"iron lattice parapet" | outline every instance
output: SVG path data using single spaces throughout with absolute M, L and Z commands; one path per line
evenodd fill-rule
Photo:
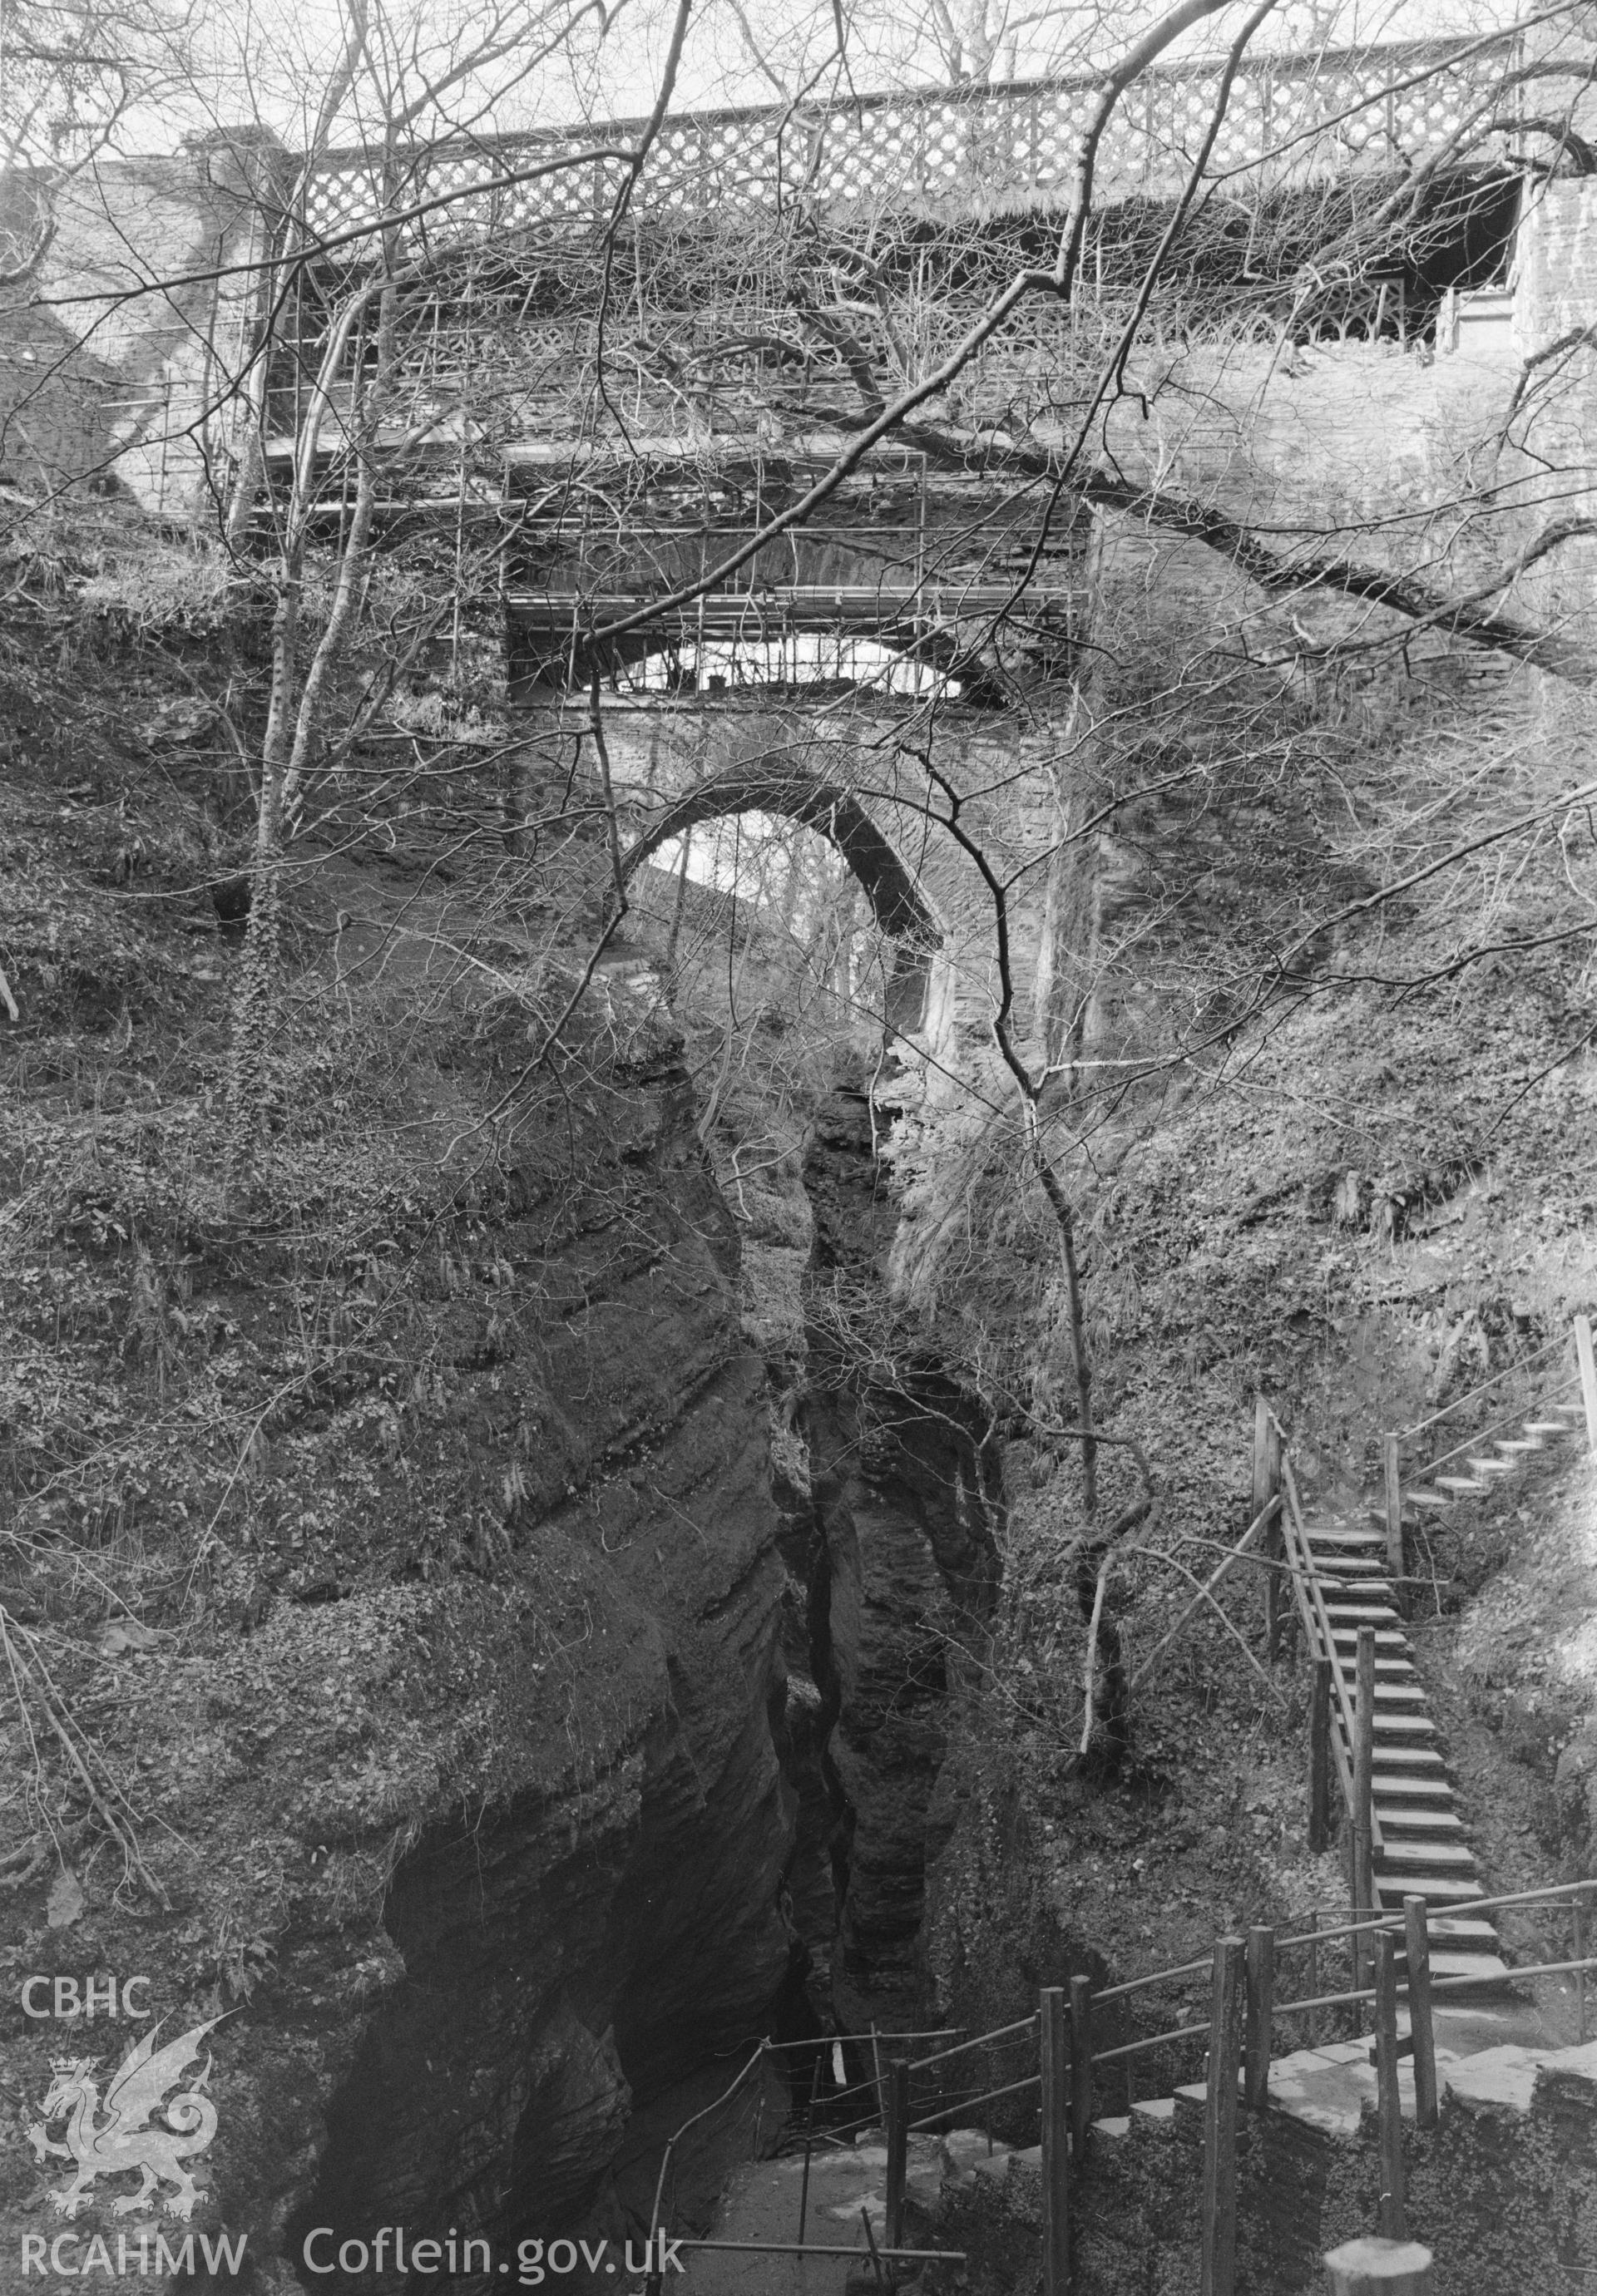
M 823 104 L 696 111 L 664 122 L 632 201 L 636 213 L 685 221 L 801 206 L 836 217 L 869 210 L 956 217 L 1045 210 L 1068 201 L 1082 142 L 1106 82 L 1092 73 L 987 86 L 836 97 Z M 1239 70 L 1209 166 L 1211 176 L 1252 176 L 1254 187 L 1422 167 L 1484 120 L 1515 59 L 1515 34 L 1467 41 L 1434 39 L 1247 58 Z M 591 226 L 610 217 L 645 123 L 622 120 L 436 145 L 425 151 L 357 150 L 331 153 L 309 184 L 306 222 L 325 241 L 396 212 L 448 201 L 429 228 L 471 238 L 534 225 Z M 1167 196 L 1183 182 L 1212 117 L 1223 67 L 1218 59 L 1193 59 L 1146 72 L 1115 111 L 1097 156 L 1096 191 L 1099 201 Z

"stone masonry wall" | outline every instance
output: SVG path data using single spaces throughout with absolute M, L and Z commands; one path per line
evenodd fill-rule
M 53 486 L 83 480 L 131 494 L 146 511 L 174 517 L 192 516 L 205 498 L 208 454 L 218 444 L 213 414 L 247 357 L 267 228 L 257 194 L 270 147 L 217 137 L 174 157 L 105 162 L 69 180 L 51 195 L 56 232 L 38 271 L 0 298 L 0 476 L 34 489 L 42 475 Z M 28 187 L 12 185 L 10 200 L 33 197 Z

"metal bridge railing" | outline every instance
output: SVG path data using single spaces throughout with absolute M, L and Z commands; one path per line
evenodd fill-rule
M 827 103 L 680 113 L 664 122 L 632 202 L 634 213 L 684 220 L 802 204 L 832 212 L 873 208 L 959 216 L 1045 208 L 1067 197 L 1081 137 L 1105 85 L 1096 73 L 1045 79 L 834 98 Z M 1434 39 L 1249 57 L 1240 69 L 1210 163 L 1218 176 L 1262 172 L 1272 184 L 1420 167 L 1475 122 L 1515 48 L 1512 33 L 1474 39 Z M 312 233 L 329 237 L 375 217 L 446 199 L 427 228 L 465 237 L 530 225 L 589 226 L 609 217 L 644 122 L 629 120 L 488 138 L 410 153 L 359 150 L 331 154 L 310 184 L 307 217 Z M 1148 71 L 1117 109 L 1098 156 L 1099 196 L 1159 195 L 1181 181 L 1207 128 L 1222 65 L 1205 57 Z

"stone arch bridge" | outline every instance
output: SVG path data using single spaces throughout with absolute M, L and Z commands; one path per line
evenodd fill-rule
M 531 744 L 568 731 L 593 678 L 613 697 L 616 761 L 640 855 L 707 808 L 783 810 L 832 836 L 899 948 L 894 1024 L 912 1035 L 981 1026 L 992 1004 L 990 895 L 935 816 L 953 798 L 1011 886 L 1017 972 L 1033 1029 L 1058 985 L 1049 914 L 1083 644 L 1118 549 L 1144 591 L 1212 607 L 1215 562 L 1048 479 L 1048 458 L 1068 440 L 1073 383 L 1113 336 L 1116 269 L 1132 277 L 1213 115 L 1218 68 L 1199 58 L 1148 73 L 1115 114 L 1101 150 L 1088 263 L 1075 300 L 1025 306 L 1003 340 L 927 409 L 922 433 L 885 439 L 819 512 L 705 587 L 702 580 L 833 461 L 885 378 L 936 360 L 952 327 L 1020 253 L 1048 242 L 1099 85 L 1090 77 L 672 118 L 636 188 L 620 250 L 638 308 L 608 317 L 632 365 L 611 417 L 593 422 L 570 390 L 597 337 L 595 248 L 608 228 L 635 123 L 327 160 L 310 182 L 307 232 L 285 250 L 284 192 L 295 163 L 255 135 L 216 135 L 176 160 L 134 162 L 69 191 L 37 291 L 17 315 L 40 373 L 0 371 L 0 433 L 63 476 L 103 469 L 155 511 L 202 514 L 235 441 L 228 388 L 266 354 L 268 478 L 282 483 L 340 302 L 364 280 L 378 189 L 400 208 L 420 285 L 407 310 L 380 517 L 386 533 L 489 537 L 498 550 L 514 689 Z M 1379 517 L 1400 554 L 1406 531 L 1432 555 L 1461 452 L 1500 427 L 1527 359 L 1597 312 L 1595 177 L 1518 164 L 1590 61 L 1511 37 L 1249 59 L 1239 78 L 1212 164 L 1231 198 L 1291 240 L 1301 203 L 1430 179 L 1447 186 L 1406 269 L 1343 283 L 1303 328 L 1287 286 L 1219 298 L 1214 328 L 1145 340 L 1097 445 L 1132 492 L 1175 488 L 1226 516 L 1290 532 Z M 830 250 L 832 303 L 816 325 L 794 316 L 816 281 L 792 253 L 820 232 Z M 348 520 L 348 470 L 327 450 L 309 516 L 330 537 Z M 935 702 L 950 782 L 933 792 L 903 727 Z M 761 785 L 761 756 L 789 757 L 798 725 L 818 763 L 807 784 Z M 335 419 L 357 392 L 368 348 L 358 327 L 331 384 Z M 1516 470 L 1505 489 L 1507 542 L 1535 533 L 1534 494 Z M 181 292 L 128 297 L 127 288 L 182 272 Z M 693 250 L 716 242 L 718 301 Z M 728 268 L 729 216 L 752 252 Z M 1455 550 L 1465 578 L 1475 540 L 1461 519 Z

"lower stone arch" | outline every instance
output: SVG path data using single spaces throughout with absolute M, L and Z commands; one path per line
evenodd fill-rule
M 707 820 L 754 811 L 771 813 L 817 832 L 835 846 L 861 886 L 879 929 L 894 942 L 896 953 L 887 982 L 885 1018 L 891 1033 L 916 1037 L 927 1024 L 932 1002 L 934 962 L 943 945 L 943 933 L 912 873 L 852 792 L 837 784 L 787 767 L 752 765 L 729 770 L 685 792 L 655 818 L 622 857 L 622 880 L 669 842 Z

